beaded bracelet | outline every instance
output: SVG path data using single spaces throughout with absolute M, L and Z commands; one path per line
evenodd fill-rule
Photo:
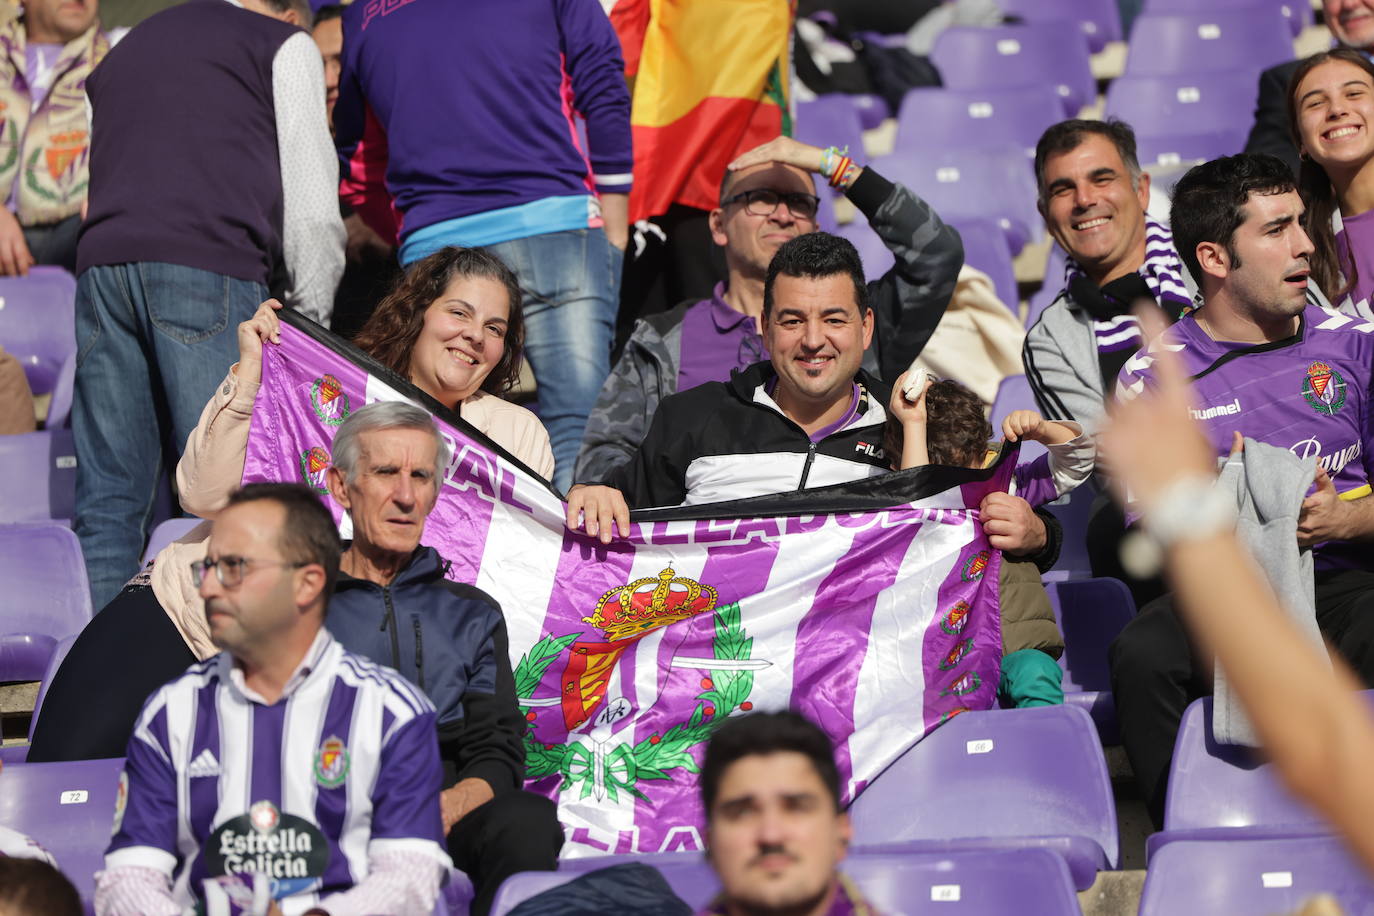
M 842 167 L 836 169 L 836 173 L 830 180 L 831 186 L 846 192 L 857 178 L 862 169 L 858 164 L 847 158 L 841 163 Z
M 846 157 L 848 153 L 848 145 L 842 150 L 833 146 L 829 147 L 822 151 L 820 166 L 820 173 L 827 179 L 831 178 L 836 170 L 836 166 L 841 158 Z

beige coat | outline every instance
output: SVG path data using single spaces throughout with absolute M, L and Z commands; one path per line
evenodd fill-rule
M 230 493 L 239 486 L 243 475 L 252 410 L 259 384 L 240 381 L 232 368 L 207 405 L 189 439 L 175 475 L 181 504 L 187 512 L 207 520 L 158 553 L 149 573 L 154 594 L 196 657 L 204 660 L 218 651 L 210 641 L 201 600 L 191 578 L 190 564 L 205 557 L 211 521 L 227 503 Z M 533 412 L 480 391 L 460 404 L 461 417 L 547 479 L 553 475 L 554 461 L 547 433 Z

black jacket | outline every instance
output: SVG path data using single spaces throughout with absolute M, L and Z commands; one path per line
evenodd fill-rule
M 438 737 L 447 787 L 469 777 L 483 778 L 497 795 L 521 786 L 524 776 L 524 747 L 503 614 L 496 601 L 477 587 L 444 579 L 449 564 L 432 548 L 420 546 L 388 587 L 341 573 L 328 609 L 326 626 L 344 648 L 395 669 L 430 696 L 438 712 Z
M 855 379 L 863 391 L 862 414 L 846 427 L 813 444 L 806 432 L 772 405 L 755 400 L 755 392 L 776 374 L 770 362 L 764 361 L 733 373 L 728 383 L 710 382 L 662 400 L 643 442 L 629 462 L 613 470 L 606 483 L 621 490 L 631 508 L 681 505 L 692 491 L 692 503 L 725 501 L 828 485 L 864 478 L 890 469 L 881 445 L 890 389 L 860 369 Z
M 1266 153 L 1277 156 L 1286 162 L 1296 175 L 1300 164 L 1297 148 L 1293 141 L 1289 130 L 1287 112 L 1287 85 L 1302 60 L 1294 60 L 1267 69 L 1260 75 L 1255 119 L 1245 147 L 1246 153 Z

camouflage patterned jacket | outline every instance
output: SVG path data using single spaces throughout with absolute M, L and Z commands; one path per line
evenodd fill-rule
M 893 268 L 869 285 L 876 326 L 873 341 L 864 357 L 863 368 L 877 379 L 893 380 L 905 370 L 930 338 L 948 306 L 964 258 L 959 232 L 944 223 L 925 201 L 905 187 L 888 181 L 869 167 L 846 193 L 896 258 Z M 578 482 L 608 479 L 612 470 L 630 459 L 647 432 L 660 400 L 676 392 L 681 362 L 680 344 L 683 322 L 689 310 L 709 307 L 711 301 L 703 299 L 639 321 L 611 375 L 607 379 L 589 418 L 573 479 Z M 721 352 L 719 382 L 754 361 L 732 350 Z

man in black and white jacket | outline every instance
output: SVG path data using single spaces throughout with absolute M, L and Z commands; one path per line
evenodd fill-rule
M 583 481 L 568 491 L 568 523 L 609 544 L 615 531 L 628 531 L 629 509 L 711 503 L 844 483 L 888 472 L 892 467 L 881 446 L 891 388 L 859 368 L 874 331 L 860 256 L 847 240 L 822 232 L 801 235 L 783 245 L 770 262 L 765 280 L 762 329 L 770 359 L 735 372 L 728 383 L 710 382 L 665 398 L 654 415 L 649 431 L 631 460 L 599 481 Z M 1040 554 L 1053 539 L 1044 522 L 1024 500 L 1003 493 L 990 495 L 981 510 L 993 546 L 1018 555 Z

